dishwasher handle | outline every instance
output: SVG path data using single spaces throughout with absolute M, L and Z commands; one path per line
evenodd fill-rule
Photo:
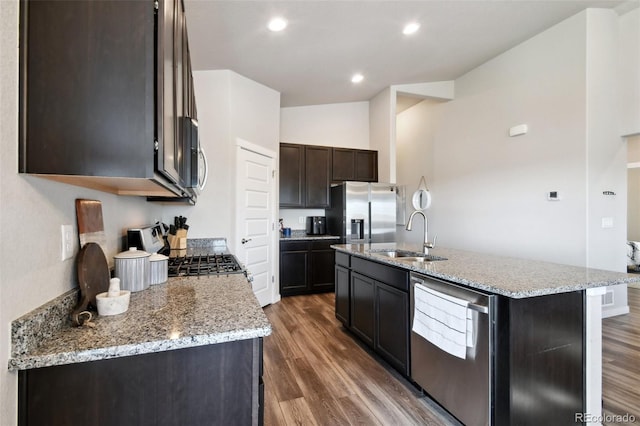
M 489 309 L 488 306 L 485 306 L 472 303 L 469 303 L 468 305 L 468 309 L 484 314 L 488 314 L 489 313 Z
M 489 306 L 479 304 L 471 302 L 468 302 L 468 309 L 475 311 L 482 314 L 489 314 Z M 415 274 L 411 274 L 411 279 L 412 283 L 416 283 L 429 288 L 429 286 L 424 278 Z M 429 277 L 429 280 L 432 280 L 438 283 L 441 283 L 458 288 L 461 288 L 455 284 L 447 282 L 448 283 Z M 472 290 L 464 289 L 460 289 L 465 292 L 477 293 Z

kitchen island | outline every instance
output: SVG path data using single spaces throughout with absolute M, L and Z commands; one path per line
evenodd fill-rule
M 470 411 L 477 412 L 484 408 L 486 415 L 474 417 L 464 423 L 498 425 L 583 424 L 584 412 L 597 418 L 601 413 L 601 299 L 606 286 L 639 281 L 637 276 L 553 263 L 503 257 L 442 248 L 428 250 L 432 260 L 422 255 L 420 246 L 382 243 L 336 245 L 336 316 L 347 328 L 399 371 L 429 393 L 433 392 L 416 379 L 417 366 L 422 377 L 432 376 L 438 384 L 449 383 L 434 390 L 432 398 L 456 416 L 473 405 L 476 394 L 485 393 L 489 396 Z M 457 374 L 466 369 L 474 376 L 479 366 L 468 367 L 477 359 L 480 343 L 474 343 L 476 349 L 468 347 L 466 359 L 439 355 L 435 345 L 417 336 L 413 327 L 414 283 L 422 279 L 454 294 L 462 290 L 488 296 L 491 300 L 487 316 L 489 333 L 486 341 L 488 358 L 483 387 L 475 388 L 474 377 L 460 377 L 458 388 L 451 384 Z
M 121 315 L 94 318 L 94 327 L 71 327 L 67 317 L 77 298 L 77 291 L 70 292 L 15 321 L 12 325 L 12 356 L 9 361 L 9 370 L 19 370 L 19 425 L 56 424 L 89 424 L 100 418 L 100 424 L 110 425 L 137 424 L 257 424 L 261 421 L 262 379 L 262 338 L 271 333 L 271 326 L 259 305 L 245 276 L 229 275 L 171 278 L 168 282 L 131 295 L 129 310 Z

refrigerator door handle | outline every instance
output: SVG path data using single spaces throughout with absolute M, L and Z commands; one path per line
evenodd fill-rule
M 371 243 L 372 241 L 372 204 L 370 200 L 368 203 L 368 219 L 369 217 L 368 224 L 368 231 L 367 235 L 366 242 Z

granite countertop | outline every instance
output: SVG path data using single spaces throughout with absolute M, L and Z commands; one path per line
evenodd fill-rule
M 9 364 L 10 371 L 91 361 L 177 349 L 268 336 L 271 332 L 271 326 L 253 294 L 251 286 L 243 274 L 232 275 L 171 278 L 167 283 L 155 285 L 146 290 L 132 293 L 128 312 L 114 316 L 99 316 L 94 319 L 95 327 L 76 327 L 66 324 L 40 338 L 36 347 L 22 343 L 20 336 L 28 334 L 28 331 L 15 329 L 29 327 L 30 315 L 34 318 L 33 327 L 41 327 L 42 315 L 28 314 L 16 321 L 12 331 L 14 343 Z
M 283 241 L 292 241 L 313 240 L 323 240 L 340 239 L 340 236 L 330 235 L 308 235 L 305 230 L 292 230 L 292 233 L 290 237 L 285 237 L 281 235 L 280 240 Z
M 404 250 L 422 252 L 421 247 L 416 245 L 389 243 L 373 243 L 371 244 L 347 244 L 331 245 L 337 250 L 420 273 L 425 275 L 450 281 L 474 288 L 514 298 L 522 298 L 546 295 L 633 282 L 640 282 L 640 275 L 631 274 L 531 260 L 514 258 L 443 248 L 436 248 L 428 250 L 430 255 L 447 258 L 443 260 L 427 262 L 419 262 L 382 256 L 380 252 L 391 250 Z

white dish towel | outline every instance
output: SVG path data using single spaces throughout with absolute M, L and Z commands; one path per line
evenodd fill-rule
M 414 290 L 414 318 L 412 327 L 413 331 L 444 351 L 459 358 L 465 359 L 467 346 L 473 347 L 473 320 L 467 301 L 439 292 L 416 283 Z

